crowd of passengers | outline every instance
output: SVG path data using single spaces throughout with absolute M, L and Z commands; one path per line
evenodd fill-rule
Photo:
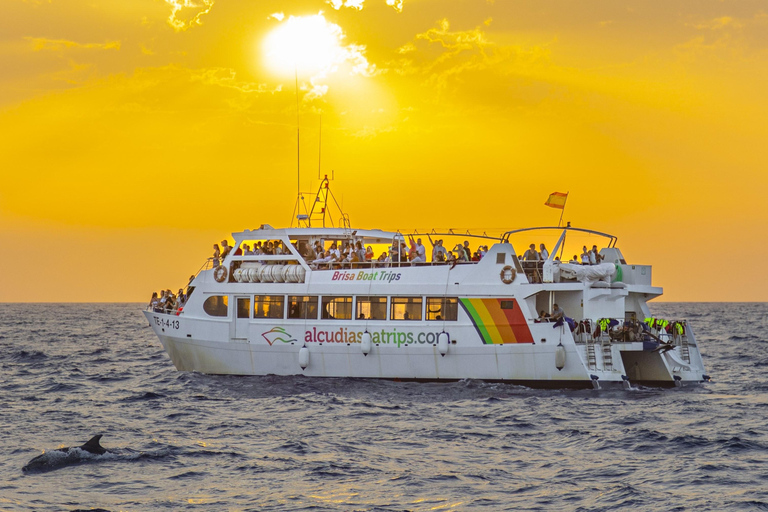
M 302 256 L 312 267 L 318 269 L 340 267 L 358 267 L 362 263 L 372 266 L 386 267 L 395 264 L 408 264 L 415 265 L 427 263 L 427 250 L 420 239 L 409 236 L 409 243 L 394 241 L 391 247 L 376 258 L 372 246 L 363 247 L 361 242 L 344 241 L 343 244 L 335 241 L 326 249 L 321 241 L 316 241 L 314 246 L 307 246 Z M 454 265 L 461 262 L 479 262 L 488 251 L 488 245 L 480 245 L 477 250 L 472 251 L 467 240 L 450 250 L 445 248 L 441 239 L 433 241 L 428 235 L 429 242 L 432 246 L 431 263 Z M 279 240 L 272 241 L 256 242 L 252 246 L 244 242 L 233 255 L 251 256 L 256 255 L 288 255 L 292 252 Z M 596 265 L 605 258 L 598 251 L 597 246 L 593 245 L 590 251 L 584 245 L 581 256 L 576 255 L 567 263 L 585 265 Z M 525 262 L 543 262 L 549 258 L 549 253 L 543 242 L 537 251 L 535 244 L 530 244 L 529 248 L 519 259 Z M 221 247 L 214 243 L 213 266 L 216 267 L 233 249 L 226 240 L 221 240 Z M 292 246 L 299 252 L 295 241 Z M 558 256 L 553 260 L 560 261 Z
M 185 293 L 183 287 L 179 289 L 177 294 L 175 294 L 169 289 L 158 292 L 153 292 L 149 305 L 149 307 L 152 311 L 162 313 L 169 313 L 181 310 L 187 301 L 193 289 L 192 287 L 187 287 L 187 293 Z M 195 276 L 190 276 L 190 284 Z
M 351 267 L 364 266 L 385 267 L 395 264 L 406 264 L 415 265 L 427 263 L 426 250 L 421 238 L 409 237 L 409 244 L 395 241 L 389 249 L 376 257 L 371 245 L 364 248 L 361 242 L 345 241 L 341 243 L 334 240 L 326 250 L 321 241 L 316 241 L 314 246 L 307 246 L 304 252 L 300 252 L 295 242 L 291 244 L 314 269 Z M 488 250 L 488 245 L 481 245 L 473 253 L 468 241 L 458 244 L 450 251 L 443 246 L 443 240 L 434 241 L 428 236 L 432 247 L 431 255 L 433 263 L 454 265 L 460 262 L 480 261 Z M 237 256 L 268 255 L 288 255 L 292 252 L 278 240 L 272 241 L 256 242 L 252 247 L 244 242 L 233 254 Z M 221 240 L 221 247 L 214 243 L 213 266 L 218 266 L 233 249 L 226 240 Z
M 385 251 L 376 257 L 371 246 L 364 248 L 361 242 L 345 242 L 341 245 L 334 241 L 326 251 L 319 240 L 303 255 L 313 268 L 354 267 L 362 265 L 377 267 L 386 267 L 405 264 L 416 265 L 427 263 L 427 251 L 420 238 L 409 237 L 409 245 L 402 241 L 396 241 Z M 442 240 L 434 241 L 428 236 L 430 242 L 432 246 L 431 259 L 433 263 L 454 265 L 459 262 L 478 261 L 488 252 L 488 245 L 481 245 L 476 251 L 472 252 L 466 240 L 463 245 L 459 244 L 451 251 L 446 250 Z
M 596 245 L 593 245 L 591 250 L 588 250 L 586 244 L 580 256 L 574 255 L 568 263 L 572 264 L 589 265 L 595 265 L 600 263 L 605 257 L 599 253 Z M 543 261 L 548 259 L 550 255 L 545 246 L 545 244 L 541 243 L 537 252 L 536 247 L 532 242 L 523 256 L 517 256 L 522 261 L 530 262 Z M 553 260 L 560 261 L 560 258 L 556 256 Z

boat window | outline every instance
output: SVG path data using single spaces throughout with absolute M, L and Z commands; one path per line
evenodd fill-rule
M 506 254 L 501 252 L 499 253 L 497 253 L 497 264 L 505 264 L 506 262 Z
M 440 321 L 444 320 L 451 321 L 456 321 L 458 313 L 458 297 L 428 297 L 427 301 L 426 320 L 431 321 Z
M 322 297 L 322 303 L 323 307 L 322 312 L 322 319 L 337 319 L 350 320 L 352 317 L 352 296 L 346 297 Z
M 501 300 L 500 303 L 500 307 L 502 310 L 507 309 L 514 309 L 515 300 Z
M 237 318 L 250 318 L 250 298 L 248 297 L 246 298 L 237 298 Z
M 392 297 L 391 301 L 390 316 L 391 320 L 421 320 L 422 316 L 422 297 Z
M 254 318 L 283 318 L 284 314 L 284 296 L 280 295 L 258 295 L 254 297 Z
M 387 311 L 386 307 L 387 299 L 386 297 L 360 296 L 356 297 L 356 311 L 355 318 L 361 320 L 386 320 L 386 315 Z
M 318 313 L 318 297 L 314 296 L 289 296 L 288 313 L 288 318 L 295 319 L 317 319 Z
M 204 301 L 203 308 L 208 315 L 218 317 L 226 317 L 228 314 L 228 296 L 210 296 Z

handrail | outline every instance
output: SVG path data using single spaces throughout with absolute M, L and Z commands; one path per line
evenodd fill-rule
M 608 246 L 610 248 L 615 247 L 618 237 L 610 234 L 592 230 L 567 226 L 543 226 L 539 227 L 523 228 L 520 229 L 508 231 L 502 234 L 501 242 L 508 242 L 511 235 L 523 232 L 539 230 L 552 230 L 571 231 L 575 231 L 602 236 L 610 239 Z

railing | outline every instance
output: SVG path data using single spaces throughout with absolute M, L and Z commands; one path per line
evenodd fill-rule
M 314 260 L 307 263 L 314 270 L 360 269 L 385 268 L 416 267 L 429 266 L 449 266 L 452 268 L 457 265 L 466 265 L 478 263 L 480 261 L 434 262 L 421 262 L 401 261 L 389 262 L 376 260 L 360 262 L 343 261 L 339 262 L 323 262 Z
M 665 329 L 650 328 L 645 323 L 635 320 L 606 319 L 614 323 L 605 330 L 601 328 L 598 321 L 587 319 L 576 322 L 576 327 L 573 331 L 573 336 L 576 343 L 596 343 L 600 342 L 619 343 L 650 341 L 677 346 L 687 346 L 687 338 L 688 328 L 685 320 L 668 321 L 671 328 L 669 332 Z M 673 325 L 679 323 L 683 331 L 681 335 Z M 543 319 L 539 322 L 549 322 L 549 319 Z

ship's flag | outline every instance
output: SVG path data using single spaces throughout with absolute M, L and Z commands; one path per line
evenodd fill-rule
M 555 192 L 550 194 L 548 199 L 544 204 L 550 207 L 560 209 L 564 209 L 568 194 L 566 193 Z

